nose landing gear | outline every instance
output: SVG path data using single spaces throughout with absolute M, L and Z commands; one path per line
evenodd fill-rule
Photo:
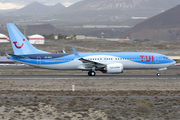
M 157 76 L 160 77 L 162 75 L 159 73 L 157 73 Z
M 157 76 L 160 77 L 161 76 L 160 71 L 167 70 L 167 68 L 160 68 L 162 69 L 158 69 L 158 71 Z

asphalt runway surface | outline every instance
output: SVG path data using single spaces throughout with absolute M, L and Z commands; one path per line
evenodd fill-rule
M 138 78 L 144 79 L 142 78 L 155 79 L 159 78 L 166 79 L 170 78 L 173 79 L 171 78 L 177 79 L 175 78 L 180 78 L 180 75 L 163 75 L 159 77 L 158 77 L 155 75 L 98 75 L 94 76 L 82 75 L 0 75 L 0 79 L 71 79 L 78 78 L 95 79 L 106 78 L 104 79 L 109 78 L 125 79 L 138 79 L 136 78 L 140 79 Z
M 24 66 L 20 65 L 4 65 L 6 66 L 1 65 L 0 68 L 1 69 L 39 69 L 41 68 L 36 68 L 31 66 L 27 66 L 23 65 Z M 180 66 L 171 66 L 173 67 L 169 67 L 168 69 L 180 69 Z
M 166 78 L 180 78 L 180 75 L 162 75 L 159 77 L 156 76 L 156 74 L 154 75 L 98 75 L 94 76 L 82 75 L 0 75 L 0 79 L 19 79 L 17 78 L 24 79 L 22 78 L 27 79 L 33 79 L 31 78 L 36 79 L 34 78 L 41 79 L 45 78 L 50 79 L 56 79 L 54 78 L 60 79 L 64 78 L 68 79 L 79 78 L 84 78 L 88 79 L 88 78 L 92 79 L 95 78 L 93 79 L 100 78 L 98 79 L 103 78 L 112 78 L 125 79 L 123 78 L 130 79 L 128 78 L 132 79 L 141 78 L 141 79 L 146 78 L 153 78 L 151 79 L 161 78 L 165 79 Z M 38 68 L 37 68 L 29 66 L 0 66 L 0 69 L 40 69 Z M 170 69 L 178 69 L 176 70 L 180 69 L 180 66 L 174 66 L 172 67 L 167 68 Z

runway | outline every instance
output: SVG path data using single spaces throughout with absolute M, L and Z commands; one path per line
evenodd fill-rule
M 41 68 L 36 68 L 31 66 L 19 65 L 0 65 L 0 69 L 39 69 Z M 168 69 L 180 69 L 180 66 L 171 66 L 173 67 L 169 67 Z
M 98 75 L 98 74 L 95 76 L 89 76 L 86 74 L 82 75 L 84 74 L 79 75 L 79 73 L 77 74 L 73 74 L 73 73 L 70 75 L 66 75 L 68 74 L 64 75 L 63 74 L 61 75 L 30 75 L 0 75 L 0 79 L 104 79 L 108 78 L 107 79 L 111 78 L 122 79 L 166 79 L 170 78 L 173 79 L 171 78 L 178 79 L 176 78 L 180 79 L 180 75 L 163 75 L 163 74 L 159 77 L 156 76 L 156 74 L 152 75 L 122 75 L 124 74 L 115 75 L 111 74 L 113 75 L 106 74 L 102 75 L 103 74 Z M 23 66 L 18 65 L 14 66 L 0 66 L 0 69 L 4 70 L 5 69 L 14 70 L 19 69 L 23 70 L 24 68 L 24 70 L 28 69 L 32 70 L 34 69 L 38 69 L 40 68 L 36 68 L 29 66 Z M 172 66 L 174 67 L 170 67 L 167 69 L 172 70 L 179 70 L 180 68 L 180 66 Z
M 0 75 L 0 79 L 107 79 L 111 78 L 122 79 L 170 79 L 168 78 L 173 79 L 180 79 L 180 75 L 163 75 L 159 77 L 158 77 L 155 75 L 98 75 L 94 76 L 82 75 Z

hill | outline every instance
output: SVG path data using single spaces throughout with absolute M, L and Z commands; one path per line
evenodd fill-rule
M 64 8 L 65 10 L 65 6 L 63 6 L 63 5 L 59 3 L 53 6 L 50 6 L 44 5 L 38 2 L 33 2 L 35 3 L 32 3 L 16 11 L 12 12 L 13 14 L 18 15 L 28 15 L 41 14 L 45 14 L 52 13 L 63 10 Z
M 96 10 L 113 9 L 135 9 L 133 8 L 147 9 L 151 8 L 152 9 L 168 9 L 175 6 L 175 5 L 180 4 L 180 1 L 178 0 L 146 0 L 85 0 L 78 2 L 69 7 L 70 12 L 72 9 L 73 11 L 73 12 L 81 10 Z
M 57 16 L 58 19 L 63 19 L 61 18 L 68 20 L 73 19 L 75 22 L 75 20 L 80 21 L 86 20 L 87 21 L 110 21 L 115 19 L 116 20 L 120 21 L 128 19 L 131 19 L 131 17 L 136 16 L 140 16 L 151 17 L 160 13 L 170 8 L 176 6 L 174 5 L 180 4 L 180 1 L 178 0 L 132 0 L 83 0 L 72 5 L 66 9 L 65 9 L 62 11 L 57 12 L 54 16 Z
M 175 41 L 180 40 L 180 15 L 179 13 L 180 9 L 180 5 L 177 6 L 167 11 L 153 17 L 138 24 L 132 28 L 130 33 L 131 37 L 131 38 L 136 39 L 143 39 L 166 40 L 170 40 Z

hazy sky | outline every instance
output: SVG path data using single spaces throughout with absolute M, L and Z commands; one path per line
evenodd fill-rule
M 48 4 L 52 4 L 61 3 L 65 6 L 67 7 L 71 5 L 76 2 L 81 1 L 79 0 L 13 0 L 15 1 L 11 0 L 0 0 L 0 10 L 15 9 L 19 9 L 30 3 L 34 1 L 37 1 L 41 3 Z
M 19 9 L 25 6 L 20 4 L 6 3 L 0 3 L 0 10 L 14 9 Z

